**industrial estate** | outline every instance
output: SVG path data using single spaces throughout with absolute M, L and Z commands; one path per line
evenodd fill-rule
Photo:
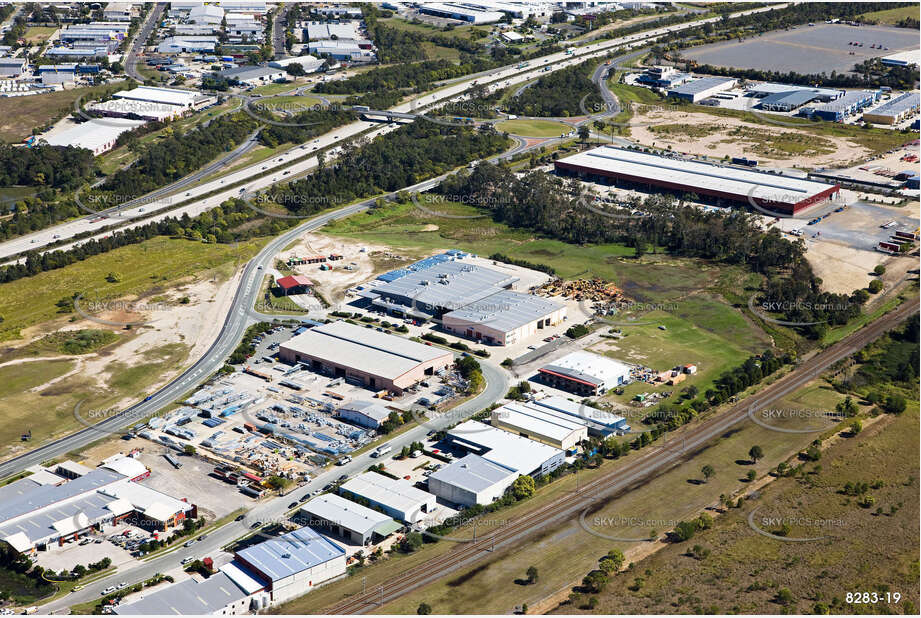
M 236 1 L 0 3 L 0 539 L 0 614 L 160 615 L 351 614 L 918 614 L 919 599 L 919 161 L 919 4 L 907 2 L 720 3 L 501 1 L 331 3 Z

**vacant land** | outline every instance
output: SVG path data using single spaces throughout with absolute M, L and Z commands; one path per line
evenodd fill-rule
M 835 123 L 820 123 L 783 117 L 783 121 L 803 125 L 790 128 L 770 124 L 768 116 L 757 116 L 749 112 L 700 106 L 641 107 L 637 111 L 630 123 L 631 136 L 642 144 L 721 159 L 734 156 L 750 156 L 783 164 L 805 167 L 847 165 L 856 160 L 862 160 L 908 142 L 908 136 L 890 130 L 868 129 Z
M 27 28 L 24 38 L 28 44 L 38 45 L 43 43 L 58 29 L 55 27 L 51 27 L 33 26 Z
M 572 130 L 572 128 L 562 123 L 547 120 L 529 119 L 516 119 L 501 122 L 496 125 L 497 130 L 517 135 L 528 137 L 557 137 Z
M 31 135 L 34 128 L 43 126 L 74 111 L 74 103 L 78 98 L 87 101 L 100 97 L 105 93 L 114 92 L 129 87 L 125 81 L 117 84 L 65 90 L 32 96 L 5 98 L 0 99 L 0 140 L 7 142 L 19 142 Z
M 918 19 L 918 6 L 905 6 L 896 8 L 866 13 L 860 16 L 861 20 L 876 22 L 882 24 L 895 24 L 902 20 L 910 18 Z
M 884 417 L 856 437 L 839 440 L 821 457 L 827 464 L 808 464 L 807 473 L 795 478 L 782 478 L 767 486 L 756 499 L 717 518 L 715 526 L 684 543 L 666 545 L 662 550 L 612 578 L 592 613 L 683 613 L 744 613 L 748 614 L 811 613 L 870 613 L 918 613 L 918 545 L 919 489 L 917 475 L 918 447 L 918 421 L 916 404 L 913 412 L 896 418 Z M 773 534 L 780 525 L 763 524 L 763 517 L 786 518 L 796 522 L 802 517 L 830 524 L 820 527 L 793 524 L 786 533 L 789 538 L 828 537 L 814 542 L 785 542 L 756 534 L 748 524 L 748 516 L 757 508 L 756 525 Z M 860 508 L 857 498 L 844 495 L 843 486 L 849 482 L 877 483 L 883 483 L 869 492 L 875 501 L 873 508 Z M 882 593 L 883 601 L 868 605 L 848 603 L 846 594 L 859 591 Z M 588 596 L 583 594 L 578 601 L 560 606 L 554 613 L 587 613 L 582 607 Z M 700 545 L 709 554 L 703 560 L 688 555 L 693 545 Z M 901 602 L 886 602 L 885 592 L 901 594 Z
M 83 294 L 86 300 L 99 300 L 135 296 L 152 295 L 186 277 L 203 273 L 226 264 L 242 264 L 255 254 L 264 241 L 258 239 L 235 245 L 218 244 L 212 245 L 184 240 L 158 237 L 142 243 L 120 248 L 105 254 L 94 256 L 65 268 L 44 272 L 37 275 L 0 285 L 0 314 L 5 318 L 0 327 L 0 341 L 19 338 L 21 329 L 75 313 L 71 300 L 73 294 Z M 116 282 L 108 282 L 108 274 L 114 272 L 119 275 Z M 63 307 L 56 304 L 64 298 Z

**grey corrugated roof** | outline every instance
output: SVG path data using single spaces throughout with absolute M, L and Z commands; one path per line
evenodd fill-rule
M 714 87 L 727 83 L 736 81 L 732 78 L 718 77 L 704 77 L 673 88 L 669 91 L 681 94 L 696 94 Z
M 239 551 L 236 554 L 275 582 L 300 572 L 345 555 L 345 550 L 309 527 L 305 527 L 285 534 L 275 539 L 271 539 Z
M 319 526 L 330 523 L 338 525 L 364 536 L 368 535 L 384 524 L 393 520 L 389 516 L 346 499 L 336 494 L 325 494 L 310 500 L 301 507 L 301 511 L 305 512 L 311 518 L 311 522 L 306 524 Z
M 245 598 L 247 594 L 228 576 L 221 571 L 202 582 L 191 579 L 147 593 L 145 597 L 133 602 L 115 607 L 115 613 L 121 615 L 201 615 L 214 614 L 230 604 Z
M 82 494 L 94 492 L 100 488 L 125 478 L 124 476 L 103 468 L 97 468 L 82 476 L 58 486 L 52 485 L 39 486 L 32 482 L 23 483 L 27 478 L 10 484 L 0 489 L 0 524 L 21 516 L 76 497 Z
M 388 419 L 391 411 L 381 404 L 372 402 L 357 400 L 345 404 L 340 407 L 338 411 L 349 410 L 356 411 L 377 421 L 381 422 Z
M 418 343 L 401 337 L 380 332 L 341 321 L 336 321 L 307 331 L 282 344 L 281 347 L 346 366 L 358 368 L 374 375 L 395 379 L 423 363 L 451 354 L 442 349 Z
M 484 490 L 506 479 L 519 476 L 517 471 L 483 458 L 475 454 L 470 454 L 433 473 L 429 478 L 449 484 L 476 493 Z
M 874 97 L 874 91 L 863 90 L 861 91 L 850 91 L 838 99 L 829 102 L 815 108 L 816 111 L 822 111 L 837 112 L 845 110 L 854 105 L 862 102 L 868 98 Z
M 405 299 L 414 299 L 417 309 L 432 313 L 435 308 L 447 310 L 458 309 L 496 293 L 520 279 L 502 272 L 459 261 L 450 261 L 438 264 L 424 270 L 413 272 L 393 281 L 377 287 L 373 291 L 383 297 L 397 297 Z
M 273 74 L 278 74 L 282 69 L 278 69 L 254 66 L 244 66 L 225 70 L 219 72 L 219 76 L 231 79 L 241 80 L 263 77 Z
M 891 100 L 874 110 L 865 112 L 874 115 L 889 115 L 896 116 L 917 107 L 921 104 L 921 93 L 914 92 L 912 93 L 905 93 Z
M 609 173 L 637 178 L 666 179 L 671 183 L 683 186 L 692 191 L 697 188 L 704 190 L 716 190 L 736 196 L 745 196 L 785 203 L 795 203 L 831 189 L 832 185 L 786 176 L 708 163 L 700 161 L 679 159 L 610 146 L 602 146 L 560 159 L 556 164 L 573 165 Z
M 797 107 L 805 104 L 817 98 L 818 94 L 814 92 L 803 90 L 796 90 L 794 91 L 781 92 L 768 95 L 761 100 L 760 105 L 764 107 L 775 105 L 788 105 L 793 107 Z
M 508 290 L 504 290 L 473 302 L 457 310 L 448 313 L 443 317 L 472 322 L 502 331 L 507 332 L 541 319 L 561 308 L 561 304 L 543 297 Z

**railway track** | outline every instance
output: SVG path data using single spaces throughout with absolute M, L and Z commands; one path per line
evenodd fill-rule
M 679 460 L 692 454 L 748 416 L 749 411 L 770 405 L 813 380 L 836 362 L 853 354 L 919 310 L 916 303 L 906 303 L 812 357 L 802 365 L 753 396 L 682 434 L 679 438 L 655 444 L 633 462 L 587 484 L 578 491 L 567 494 L 510 522 L 490 535 L 465 543 L 459 543 L 456 549 L 396 575 L 385 584 L 347 598 L 326 609 L 326 614 L 346 614 L 361 613 L 390 601 L 483 558 L 492 552 L 515 543 L 559 521 L 575 517 L 599 499 L 611 497 L 639 482 L 648 480 Z

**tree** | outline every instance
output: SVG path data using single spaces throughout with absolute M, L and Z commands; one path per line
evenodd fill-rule
M 705 478 L 705 482 L 710 480 L 708 479 L 715 475 L 715 470 L 712 465 L 707 464 L 702 467 L 702 473 Z
M 873 279 L 869 284 L 867 288 L 870 293 L 875 294 L 879 293 L 883 288 L 883 282 L 877 279 Z
M 762 448 L 758 444 L 750 448 L 748 455 L 752 463 L 757 463 L 758 460 L 764 457 L 764 453 Z
M 427 603 L 423 602 L 418 606 L 417 611 L 417 615 L 428 615 L 432 613 L 432 609 Z
M 538 570 L 536 566 L 529 566 L 526 572 L 526 575 L 528 584 L 532 584 L 537 583 L 538 579 Z
M 624 554 L 618 549 L 613 549 L 608 552 L 605 559 L 613 561 L 615 565 L 615 571 L 619 571 L 622 567 L 625 560 Z
M 862 430 L 862 423 L 859 419 L 855 419 L 850 425 L 851 434 L 855 435 L 859 434 Z
M 512 494 L 516 500 L 520 500 L 530 498 L 534 494 L 536 487 L 533 477 L 526 475 L 520 475 L 513 483 L 511 488 Z
M 879 276 L 883 275 L 886 271 L 886 270 L 885 266 L 881 265 L 877 265 L 874 269 L 873 273 Z
M 580 140 L 585 141 L 589 138 L 590 134 L 588 127 L 583 125 L 578 128 L 578 135 Z
M 785 606 L 791 604 L 793 600 L 793 596 L 791 591 L 786 588 L 780 588 L 776 594 L 775 599 L 777 602 Z
M 190 444 L 186 444 L 183 449 L 185 454 L 190 456 L 195 454 L 196 452 L 196 448 L 194 445 Z
M 677 524 L 673 532 L 674 538 L 679 541 L 686 541 L 693 537 L 698 529 L 697 521 L 682 521 Z
M 747 480 L 750 482 L 755 480 L 757 475 L 755 471 L 756 470 L 748 470 L 747 474 L 746 475 Z

